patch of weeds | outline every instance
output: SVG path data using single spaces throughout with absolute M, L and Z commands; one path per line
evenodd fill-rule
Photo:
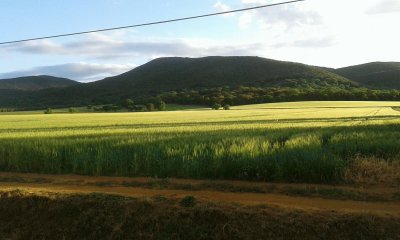
M 180 206 L 185 207 L 194 207 L 196 205 L 197 201 L 195 197 L 193 196 L 185 196 L 180 202 Z
M 392 198 L 395 200 L 400 200 L 400 192 L 395 192 L 397 193 L 393 193 Z
M 52 180 L 44 178 L 24 178 L 17 176 L 12 176 L 10 177 L 0 177 L 0 182 L 9 182 L 26 183 L 48 183 L 52 182 Z
M 101 187 L 106 187 L 113 186 L 113 183 L 111 182 L 96 182 L 92 183 L 93 185 Z
M 127 197 L 115 194 L 110 194 L 95 192 L 92 193 L 88 194 L 87 197 L 88 197 L 95 200 L 108 201 L 121 201 L 134 199 L 130 197 Z
M 347 190 L 336 188 L 320 188 L 311 186 L 307 186 L 302 188 L 300 187 L 295 187 L 287 186 L 282 189 L 282 193 L 289 195 L 298 196 L 315 197 L 319 197 L 329 199 L 349 200 L 364 201 L 383 201 L 388 200 L 382 197 L 374 195 L 364 194 L 360 192 L 356 191 Z
M 25 195 L 26 195 L 26 191 L 21 189 L 13 189 L 15 190 L 0 192 L 0 198 L 17 197 L 21 197 Z
M 171 187 L 171 188 L 176 189 L 183 190 L 194 191 L 198 191 L 202 189 L 202 187 L 198 185 L 188 184 L 173 184 Z
M 130 182 L 125 181 L 120 184 L 127 187 L 139 187 L 143 186 L 143 183 L 138 182 L 134 181 L 128 181 Z
M 155 195 L 157 196 L 153 196 L 152 199 L 158 202 L 163 202 L 168 200 L 167 197 L 166 197 L 162 195 Z
M 170 183 L 171 182 L 167 179 L 152 179 L 145 183 L 145 185 L 150 187 L 151 188 L 166 188 Z
M 246 193 L 244 192 L 253 193 L 264 193 L 269 192 L 268 190 L 261 187 L 255 186 L 237 186 L 226 183 L 221 183 L 207 182 L 199 185 L 200 187 L 204 189 L 205 188 L 223 192 L 233 192 Z

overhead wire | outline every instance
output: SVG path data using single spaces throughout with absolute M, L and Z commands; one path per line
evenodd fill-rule
M 226 11 L 212 13 L 206 14 L 187 17 L 171 19 L 159 21 L 150 22 L 124 26 L 108 28 L 93 30 L 77 32 L 69 33 L 54 35 L 39 37 L 29 38 L 25 39 L 0 42 L 0 45 L 20 43 L 24 42 L 41 40 L 48 39 L 79 35 L 101 32 L 119 30 L 124 29 L 141 27 L 154 25 L 170 23 L 174 22 L 190 20 L 194 19 L 210 17 L 219 15 L 230 14 L 240 12 L 247 11 L 276 6 L 289 4 L 306 1 L 307 0 L 293 0 L 291 1 L 280 2 L 278 3 L 261 5 L 257 6 L 238 9 Z

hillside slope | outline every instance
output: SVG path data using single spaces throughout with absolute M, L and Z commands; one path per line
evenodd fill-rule
M 400 62 L 372 62 L 374 63 L 369 63 L 347 67 L 337 69 L 332 71 L 333 72 L 352 80 L 368 87 L 386 89 L 400 89 Z
M 43 75 L 41 76 L 31 76 L 15 78 L 7 79 L 0 79 L 0 89 L 5 90 L 5 89 L 10 90 L 18 90 L 31 91 L 44 89 L 51 88 L 60 88 L 78 85 L 79 83 L 75 81 L 69 79 Z
M 218 87 L 228 87 L 232 89 L 240 87 L 259 87 L 264 88 L 277 87 L 308 88 L 331 87 L 345 89 L 357 87 L 358 84 L 334 73 L 321 68 L 297 63 L 279 61 L 257 57 L 220 57 L 186 58 L 173 57 L 156 59 L 123 74 L 95 82 L 76 85 L 62 89 L 46 89 L 23 95 L 23 99 L 18 96 L 18 106 L 57 106 L 114 103 L 126 98 L 136 98 L 153 96 L 170 91 L 210 89 Z M 9 98 L 1 98 L 0 102 L 3 106 L 11 102 Z
M 122 87 L 129 87 L 133 90 L 148 91 L 156 90 L 161 91 L 190 88 L 201 88 L 220 87 L 227 86 L 231 87 L 240 86 L 255 86 L 268 87 L 288 85 L 293 80 L 306 80 L 310 81 L 315 80 L 320 80 L 329 85 L 335 85 L 342 84 L 350 86 L 356 84 L 340 76 L 317 67 L 296 63 L 279 61 L 256 57 L 215 57 L 193 58 L 178 58 L 159 58 L 123 74 L 100 81 L 93 84 L 96 88 L 119 89 Z

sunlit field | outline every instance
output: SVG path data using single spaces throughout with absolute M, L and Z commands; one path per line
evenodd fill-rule
M 399 102 L 300 102 L 265 104 L 233 107 L 229 110 L 211 110 L 201 109 L 178 111 L 127 113 L 28 114 L 22 115 L 0 115 L 0 171 L 119 176 L 141 176 L 164 177 L 221 179 L 233 179 L 296 182 L 333 183 L 346 181 L 348 170 L 360 159 L 374 159 L 386 164 L 398 163 L 400 154 L 400 113 L 391 107 L 400 106 Z

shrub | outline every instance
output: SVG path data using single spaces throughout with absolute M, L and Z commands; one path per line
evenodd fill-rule
M 146 107 L 147 111 L 154 111 L 155 108 L 153 103 L 148 103 L 147 105 L 146 103 Z
M 223 106 L 223 109 L 226 110 L 230 110 L 230 105 L 227 104 Z
M 158 105 L 156 106 L 159 111 L 163 111 L 166 110 L 166 103 L 164 101 L 160 101 L 156 104 Z
M 186 196 L 180 201 L 180 205 L 183 207 L 193 207 L 195 206 L 197 201 L 195 197 L 193 196 Z
M 47 108 L 44 112 L 44 114 L 52 114 L 53 112 L 51 108 Z
M 219 110 L 221 108 L 221 104 L 217 103 L 215 103 L 212 107 L 212 109 L 217 110 Z

